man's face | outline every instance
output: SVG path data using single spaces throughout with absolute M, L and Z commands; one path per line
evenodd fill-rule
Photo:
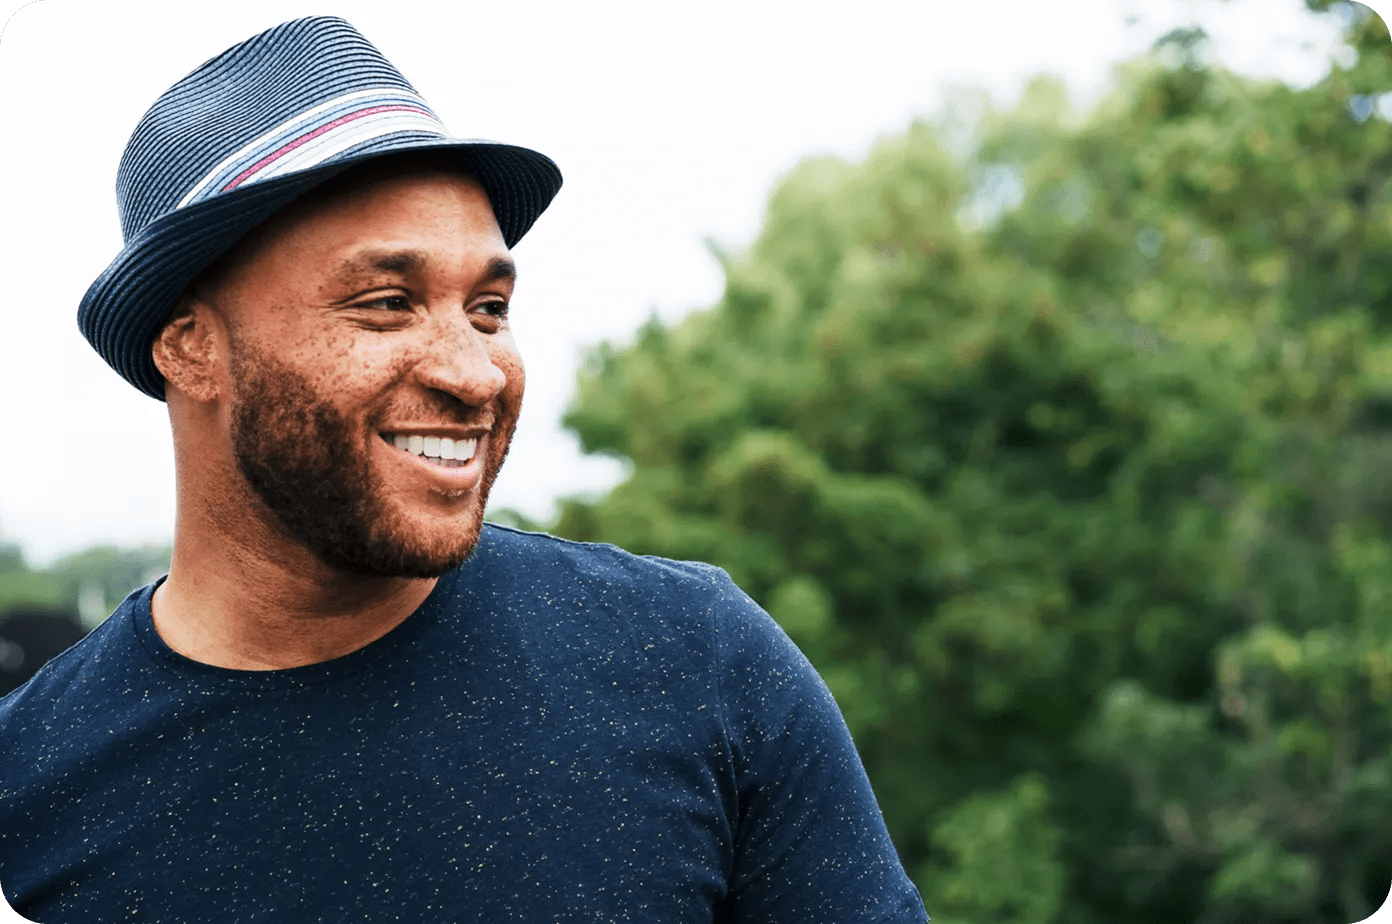
M 236 464 L 280 532 L 341 571 L 365 576 L 435 577 L 467 558 L 477 540 L 489 489 L 502 464 L 520 411 L 525 375 L 506 317 L 514 282 L 513 266 L 484 190 L 475 181 L 447 172 L 420 171 L 371 180 L 291 208 L 246 245 L 205 296 L 226 318 L 229 344 L 226 426 Z

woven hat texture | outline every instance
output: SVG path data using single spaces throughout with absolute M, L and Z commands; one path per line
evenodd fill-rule
M 335 17 L 315 17 L 284 23 L 235 46 L 199 67 L 164 93 L 140 120 L 128 143 L 117 173 L 117 194 L 124 248 L 87 291 L 78 310 L 78 327 L 96 350 L 118 373 L 146 394 L 163 399 L 165 384 L 151 357 L 151 344 L 188 283 L 251 230 L 317 184 L 352 165 L 400 151 L 443 149 L 452 153 L 485 187 L 507 246 L 514 246 L 549 204 L 561 186 L 561 174 L 551 159 L 528 149 L 486 141 L 454 138 L 396 68 L 346 21 Z

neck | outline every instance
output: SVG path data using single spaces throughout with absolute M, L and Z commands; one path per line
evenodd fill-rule
M 248 545 L 217 540 L 226 533 L 178 523 L 169 576 L 157 590 L 152 601 L 154 625 L 159 635 L 172 649 L 196 661 L 221 667 L 245 670 L 283 669 L 330 660 L 355 651 L 386 634 L 406 619 L 432 591 L 436 579 L 384 578 L 348 575 L 326 566 L 306 549 L 281 540 Z

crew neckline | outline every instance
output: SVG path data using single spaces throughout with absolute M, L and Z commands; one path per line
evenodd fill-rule
M 166 575 L 140 590 L 128 603 L 133 608 L 132 623 L 137 641 L 158 667 L 178 676 L 201 684 L 220 687 L 259 690 L 290 689 L 335 681 L 361 672 L 388 657 L 413 640 L 440 619 L 444 602 L 456 589 L 460 568 L 455 568 L 440 577 L 425 600 L 398 625 L 379 638 L 352 652 L 327 661 L 287 668 L 261 671 L 228 668 L 197 661 L 174 650 L 161 638 L 153 623 L 151 600 L 154 592 L 166 579 Z

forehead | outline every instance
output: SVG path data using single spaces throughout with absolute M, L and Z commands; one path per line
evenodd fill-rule
M 292 228 L 338 224 L 358 218 L 364 231 L 405 218 L 409 222 L 426 221 L 448 215 L 468 220 L 455 230 L 496 238 L 499 248 L 505 248 L 486 190 L 471 173 L 426 161 L 410 160 L 373 163 L 346 172 L 320 185 L 272 217 L 265 225 L 264 237 L 274 237 Z
M 310 190 L 289 207 L 341 197 L 385 181 L 405 177 L 435 174 L 456 176 L 478 186 L 477 177 L 455 153 L 444 151 L 410 151 L 371 159 L 338 172 Z

